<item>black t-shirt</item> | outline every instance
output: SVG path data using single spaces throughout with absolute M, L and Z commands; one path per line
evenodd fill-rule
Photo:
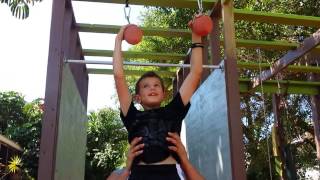
M 190 107 L 190 102 L 185 107 L 182 101 L 180 93 L 178 93 L 169 104 L 164 107 L 143 111 L 137 110 L 132 101 L 127 114 L 125 117 L 121 111 L 120 116 L 125 126 L 128 131 L 128 139 L 130 143 L 134 137 L 142 137 L 142 143 L 145 143 L 143 154 L 136 157 L 135 162 L 139 162 L 141 160 L 146 163 L 153 163 L 161 161 L 167 158 L 171 153 L 179 163 L 179 159 L 177 155 L 169 150 L 168 147 L 169 144 L 166 139 L 168 132 L 176 132 L 180 134 L 182 122 Z

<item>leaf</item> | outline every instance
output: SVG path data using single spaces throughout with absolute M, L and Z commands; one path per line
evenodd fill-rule
M 21 165 L 22 167 L 22 162 L 20 157 L 16 156 L 14 156 L 14 158 L 13 156 L 9 162 L 9 165 L 8 166 L 9 172 L 14 173 L 20 170 Z
M 27 3 L 22 0 L 13 0 L 9 5 L 13 16 L 14 16 L 20 19 L 24 19 L 28 17 L 29 17 L 29 7 Z

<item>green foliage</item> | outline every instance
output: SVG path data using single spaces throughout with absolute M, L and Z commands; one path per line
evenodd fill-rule
M 265 99 L 266 115 L 264 115 L 262 97 L 260 93 L 256 93 L 241 97 L 241 107 L 246 157 L 247 179 L 270 179 L 269 170 L 269 163 L 271 163 L 272 178 L 277 179 L 280 177 L 276 174 L 275 159 L 272 154 L 271 127 L 273 123 L 272 103 L 272 99 L 270 95 L 265 95 Z M 311 119 L 310 101 L 307 96 L 295 95 L 288 96 L 284 95 L 288 105 L 282 113 L 281 116 L 283 123 L 286 139 L 286 148 L 295 157 L 289 160 L 295 164 L 297 170 L 303 172 L 310 167 L 317 167 L 315 151 L 313 129 Z M 309 36 L 317 29 L 306 27 L 242 21 L 235 21 L 236 35 L 237 39 L 248 39 L 257 40 L 298 42 L 302 39 Z M 235 6 L 236 8 L 249 10 L 315 16 L 320 16 L 320 1 L 314 0 L 284 0 L 276 1 L 272 0 L 248 1 L 235 0 Z M 159 8 L 149 8 L 144 12 L 142 26 L 151 27 L 174 28 L 187 28 L 187 23 L 195 12 L 187 9 Z M 190 38 L 144 37 L 144 41 L 132 49 L 134 50 L 146 52 L 186 53 L 190 42 Z M 237 48 L 237 54 L 239 61 L 260 61 L 272 64 L 275 61 L 284 55 L 288 51 L 273 51 L 261 50 L 259 54 L 257 49 L 251 49 Z M 307 80 L 307 74 L 301 73 L 294 73 L 284 72 L 280 78 L 284 79 Z M 247 70 L 239 70 L 240 77 L 249 78 L 253 77 L 260 73 L 259 71 Z M 305 63 L 301 58 L 296 64 Z M 304 179 L 304 174 L 299 174 L 300 178 Z M 267 142 L 269 142 L 269 153 L 268 155 Z M 172 87 L 169 80 L 168 87 Z M 161 68 L 153 68 L 157 70 Z
M 24 121 L 25 117 L 23 113 L 23 108 L 26 102 L 24 101 L 24 97 L 20 94 L 16 92 L 10 91 L 6 92 L 0 92 L 0 133 L 4 135 L 4 132 L 7 128 L 12 126 L 16 126 L 20 124 Z
M 10 92 L 0 92 L 0 115 L 2 124 L 6 124 L 2 130 L 2 134 L 6 136 L 19 144 L 24 149 L 21 159 L 23 163 L 22 172 L 26 179 L 32 179 L 32 177 L 37 177 L 38 162 L 39 156 L 40 144 L 41 122 L 43 114 L 42 108 L 42 99 L 37 99 L 29 103 L 25 101 L 23 96 L 16 92 L 8 91 Z M 112 109 L 103 109 L 97 112 L 91 112 L 88 116 L 89 121 L 88 126 L 86 162 L 86 179 L 94 180 L 95 179 L 102 179 L 116 168 L 123 165 L 128 146 L 127 139 L 127 133 L 119 117 L 119 112 Z
M 309 167 L 316 167 L 317 164 L 316 159 L 314 142 L 313 133 L 313 129 L 311 121 L 311 109 L 308 97 L 299 95 L 285 96 L 287 104 L 284 112 L 281 112 L 281 118 L 283 125 L 286 143 L 294 157 L 291 161 L 295 164 L 296 169 L 303 172 Z M 264 179 L 269 176 L 269 172 L 268 163 L 263 163 L 262 159 L 269 156 L 262 150 L 267 148 L 266 143 L 266 138 L 260 138 L 270 136 L 270 130 L 264 132 L 263 129 L 273 123 L 271 96 L 266 95 L 266 117 L 263 116 L 262 106 L 257 105 L 262 103 L 261 94 L 251 94 L 251 98 L 243 97 L 241 102 L 242 112 L 242 119 L 244 123 L 244 132 L 246 153 L 246 161 L 249 162 L 247 168 L 248 177 L 260 179 Z M 235 25 L 236 27 L 236 38 L 243 39 L 268 40 L 268 41 L 279 40 L 298 43 L 299 39 L 308 37 L 316 30 L 313 28 L 298 26 L 281 25 L 255 22 L 237 21 Z M 249 10 L 282 13 L 288 13 L 304 15 L 319 16 L 320 12 L 315 9 L 319 9 L 320 5 L 318 1 L 311 0 L 297 1 L 298 0 L 280 1 L 263 0 L 261 1 L 235 1 L 236 8 L 247 9 Z M 259 61 L 266 62 L 270 64 L 277 60 L 284 55 L 287 51 L 271 51 L 261 50 L 261 53 L 257 53 L 257 51 L 248 49 L 238 49 L 238 58 L 243 61 Z M 279 77 L 283 79 L 307 80 L 307 74 L 301 73 L 293 73 L 285 72 Z M 240 70 L 240 76 L 248 78 L 255 76 L 260 73 L 257 71 Z M 272 170 L 274 176 L 276 169 L 271 151 L 269 155 L 271 158 Z M 302 58 L 295 64 L 305 63 Z M 300 178 L 304 178 L 304 174 L 299 174 Z M 312 3 L 314 7 L 309 7 Z M 313 13 L 309 10 L 313 8 Z M 304 136 L 303 140 L 299 139 Z M 263 168 L 267 171 L 262 171 Z
M 16 17 L 17 18 L 21 19 L 25 19 L 29 17 L 29 7 L 30 5 L 34 5 L 35 2 L 40 2 L 43 0 L 0 0 L 1 3 L 4 3 L 8 5 L 11 11 L 12 15 Z
M 27 103 L 22 95 L 16 92 L 8 91 L 10 92 L 0 92 L 0 115 L 2 122 L 6 122 L 6 126 L 3 126 L 2 133 L 6 136 L 19 144 L 24 150 L 21 158 L 24 165 L 23 171 L 29 176 L 36 177 L 37 175 L 39 153 L 40 145 L 40 140 L 41 122 L 43 111 L 40 109 L 41 99 L 37 99 L 29 103 Z
M 127 139 L 127 133 L 119 117 L 119 112 L 115 110 L 108 108 L 99 110 L 98 112 L 92 112 L 88 115 L 89 119 L 88 126 L 87 145 L 86 162 L 86 179 L 94 180 L 95 179 L 104 179 L 106 175 L 108 175 L 116 168 L 124 164 L 125 159 L 125 155 L 127 151 L 128 146 Z

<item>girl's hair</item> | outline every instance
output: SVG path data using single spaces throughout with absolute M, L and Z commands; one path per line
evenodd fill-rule
M 163 79 L 157 74 L 153 71 L 149 71 L 145 73 L 138 79 L 137 83 L 136 81 L 135 89 L 135 93 L 138 94 L 140 89 L 139 84 L 143 79 L 151 77 L 158 78 L 160 80 L 161 86 L 163 90 L 164 91 L 165 91 Z

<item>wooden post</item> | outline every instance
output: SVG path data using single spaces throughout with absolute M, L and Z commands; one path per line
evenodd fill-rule
M 314 133 L 315 143 L 317 155 L 317 158 L 320 162 L 320 87 L 317 95 L 315 95 L 311 96 L 311 101 L 312 117 L 314 129 Z M 320 62 L 320 55 L 318 52 L 312 51 L 312 52 L 308 54 L 305 58 L 306 58 L 306 63 L 310 66 L 319 66 Z M 320 80 L 320 75 L 316 73 L 310 73 L 309 76 L 309 81 L 315 82 L 319 82 Z
M 65 58 L 72 58 L 83 59 L 81 47 L 77 30 L 75 30 L 75 23 L 71 0 L 54 0 L 52 6 L 52 15 L 50 37 L 49 54 L 48 58 L 45 99 L 45 107 L 44 118 L 42 122 L 39 163 L 38 174 L 38 179 L 55 180 L 55 176 L 57 151 L 57 143 L 59 132 L 60 106 L 62 90 L 61 92 L 62 85 L 64 61 Z M 78 90 L 80 94 L 83 105 L 87 106 L 88 78 L 85 65 L 71 65 L 71 70 Z
M 314 128 L 314 135 L 316 148 L 317 154 L 317 158 L 320 162 L 320 88 L 319 90 L 319 94 L 317 95 L 311 96 L 311 103 L 312 113 L 312 117 Z M 314 73 L 310 75 L 310 80 L 315 82 L 318 81 L 318 82 L 320 81 L 320 77 L 319 74 L 314 74 Z
M 221 61 L 221 57 L 220 52 L 221 54 L 220 41 L 220 28 L 219 24 L 221 17 L 221 5 L 220 3 L 216 3 L 215 7 L 213 8 L 212 13 L 210 16 L 212 18 L 213 24 L 213 29 L 211 33 L 210 32 L 210 37 L 211 55 L 211 63 L 214 65 L 219 65 Z
M 236 58 L 236 54 L 235 31 L 234 24 L 233 1 L 231 0 L 221 4 L 222 10 L 223 31 L 224 39 L 225 68 L 225 77 L 226 81 L 228 120 L 229 127 L 230 147 L 231 158 L 232 178 L 234 180 L 245 180 L 246 178 L 245 166 L 244 155 L 243 134 L 242 129 L 242 124 L 240 118 L 240 92 L 239 87 L 237 65 Z
M 274 126 L 275 136 L 276 143 L 272 143 L 274 144 L 272 145 L 277 147 L 273 147 L 274 151 L 273 155 L 276 156 L 278 156 L 281 164 L 281 171 L 282 173 L 280 175 L 282 180 L 284 180 L 289 179 L 286 177 L 286 173 L 285 164 L 286 163 L 284 155 L 285 138 L 285 132 L 284 134 L 283 124 L 281 118 L 281 112 L 283 111 L 284 107 L 284 103 L 282 99 L 282 95 L 278 94 L 273 94 L 272 99 L 273 106 L 274 120 L 275 118 Z
M 54 180 L 55 162 L 56 145 L 58 124 L 59 116 L 60 97 L 62 70 L 64 54 L 63 47 L 63 33 L 65 21 L 64 20 L 66 12 L 66 0 L 57 0 L 53 1 L 52 10 L 52 16 L 50 36 L 49 55 L 48 60 L 47 71 L 47 75 L 46 82 L 51 82 L 46 84 L 45 101 L 45 109 L 44 118 L 42 124 L 41 134 L 40 151 L 38 174 L 38 179 Z

